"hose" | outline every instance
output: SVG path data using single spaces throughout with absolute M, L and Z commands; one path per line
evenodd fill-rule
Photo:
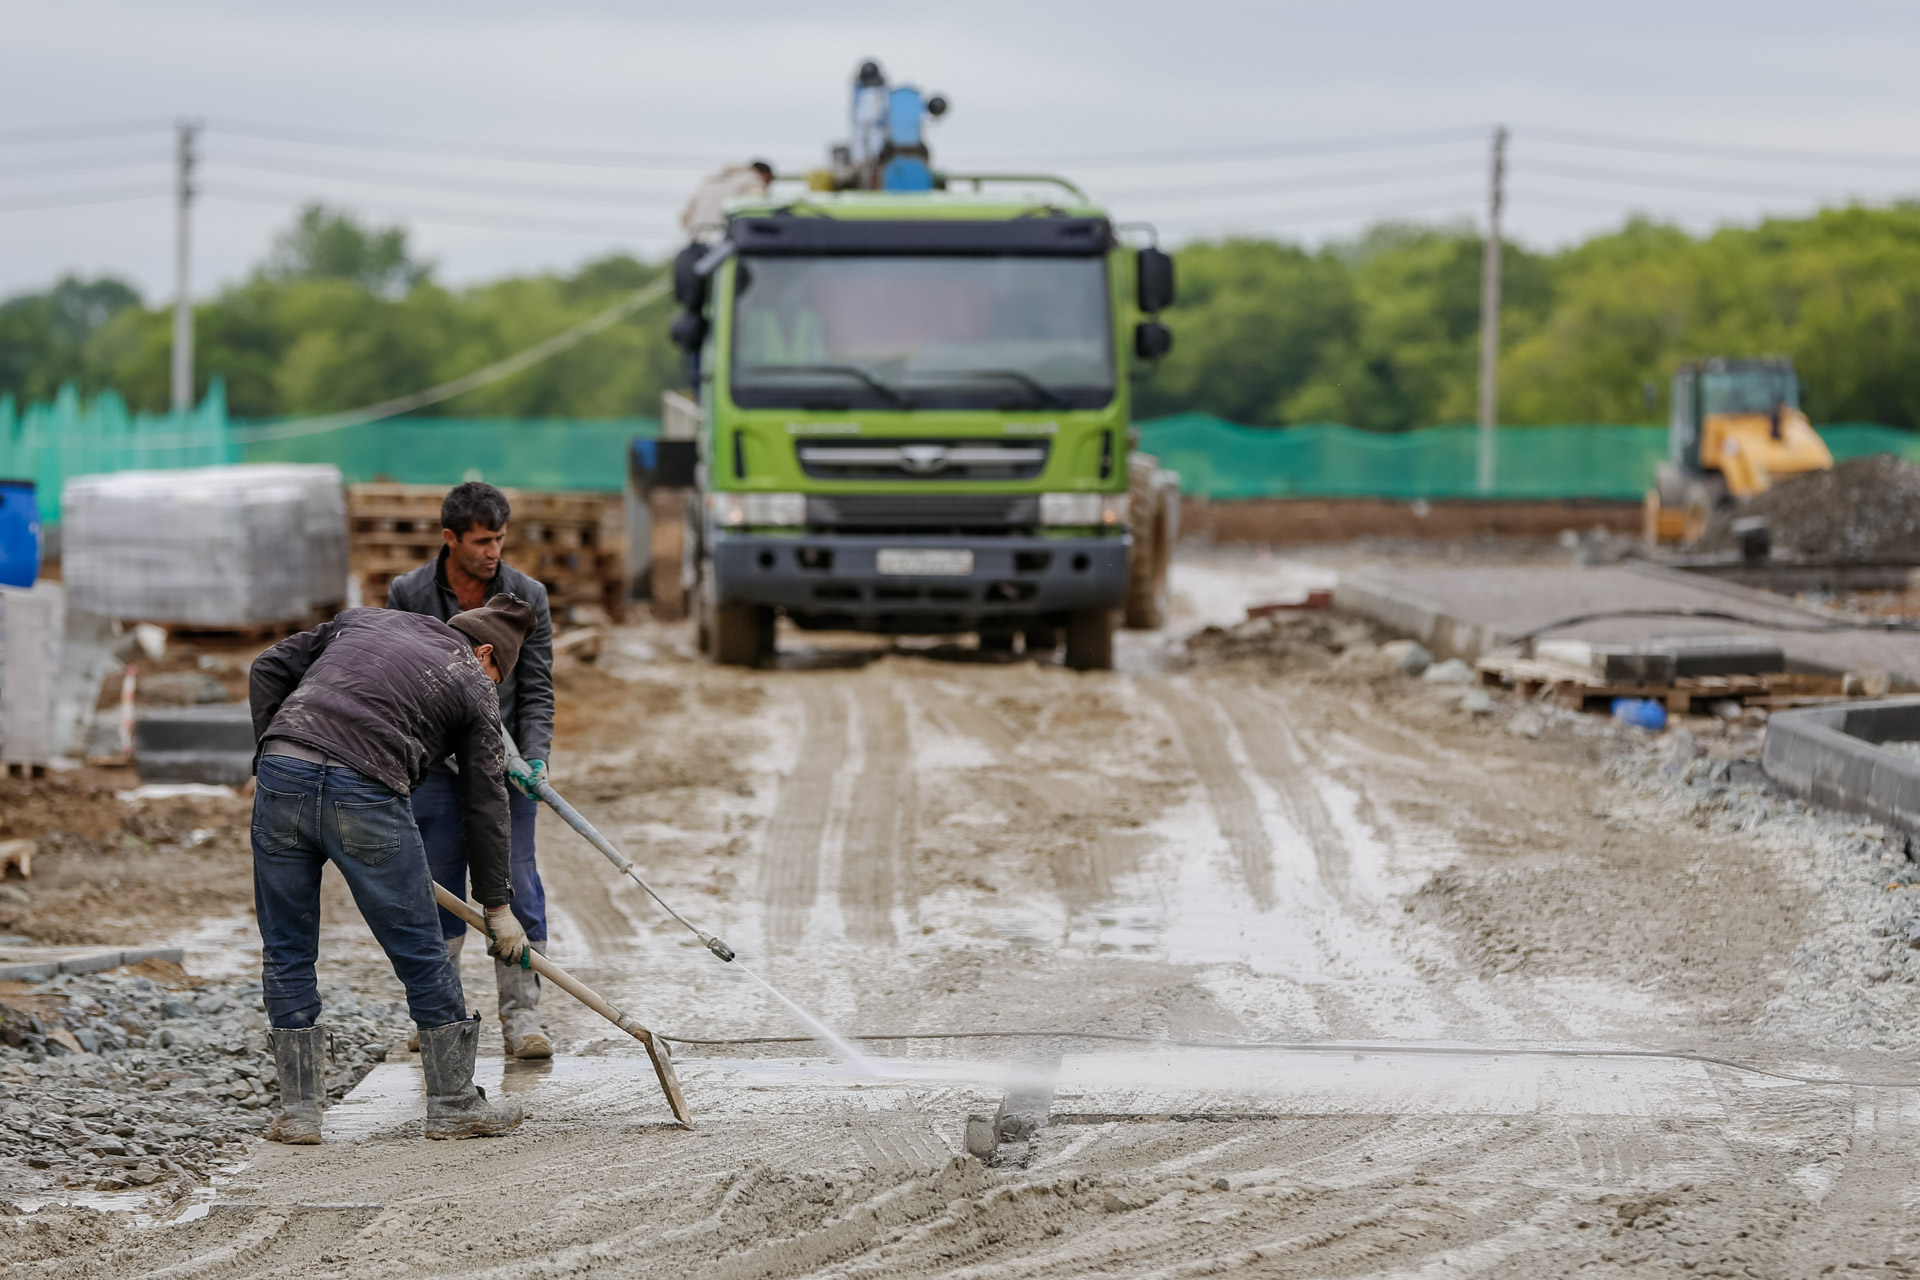
M 1543 1047 L 1450 1046 L 1299 1041 L 1192 1041 L 1123 1033 L 1061 1030 L 993 1030 L 856 1034 L 843 1038 L 856 1041 L 912 1040 L 945 1041 L 976 1039 L 1073 1039 L 1138 1044 L 1164 1048 L 1228 1050 L 1277 1050 L 1314 1053 L 1379 1056 L 1542 1057 L 1565 1059 L 1646 1059 L 1679 1061 L 1718 1066 L 1750 1074 L 1804 1084 L 1893 1089 L 1920 1089 L 1920 1080 L 1862 1080 L 1840 1077 L 1811 1077 L 1726 1058 L 1683 1050 L 1607 1049 L 1560 1049 Z M 702 1046 L 815 1043 L 815 1036 L 773 1036 L 696 1038 L 655 1033 L 657 1038 L 681 1045 Z

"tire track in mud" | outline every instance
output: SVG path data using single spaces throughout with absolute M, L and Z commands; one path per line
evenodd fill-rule
M 759 894 L 767 909 L 765 932 L 768 949 L 790 947 L 802 937 L 817 894 L 822 839 L 829 815 L 834 779 L 849 752 L 848 725 L 841 679 L 812 679 L 799 686 L 804 728 L 794 765 L 782 782 L 761 851 Z
M 1312 851 L 1319 881 L 1336 901 L 1349 909 L 1360 904 L 1361 896 L 1355 887 L 1352 851 L 1315 785 L 1315 769 L 1285 707 L 1274 698 L 1244 690 L 1222 690 L 1210 683 L 1209 696 L 1239 732 L 1252 765 L 1278 796 L 1292 825 L 1305 837 Z
M 896 901 L 914 902 L 912 851 L 916 814 L 916 799 L 906 712 L 895 681 L 867 679 L 859 682 L 855 691 L 865 764 L 853 788 L 841 860 L 839 894 L 847 935 L 854 942 L 891 944 L 896 937 L 892 914 Z
M 1157 681 L 1148 687 L 1172 717 L 1193 768 L 1205 792 L 1234 865 L 1256 909 L 1269 912 L 1275 905 L 1273 851 L 1256 798 L 1234 759 L 1218 723 L 1204 703 L 1169 685 Z

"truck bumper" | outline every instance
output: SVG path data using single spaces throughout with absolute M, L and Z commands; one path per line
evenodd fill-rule
M 929 633 L 967 631 L 995 621 L 1013 621 L 1085 608 L 1119 608 L 1125 602 L 1131 535 L 1071 538 L 1007 537 L 983 538 L 844 534 L 769 535 L 715 531 L 710 544 L 717 602 L 779 607 L 800 626 L 884 632 Z M 973 554 L 973 572 L 967 576 L 880 573 L 876 553 L 888 548 L 968 550 Z

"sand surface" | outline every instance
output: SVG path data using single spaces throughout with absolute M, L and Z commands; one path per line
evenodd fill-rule
M 1792 1083 L 1691 1060 L 1519 1054 L 1511 1050 L 1679 1049 L 1878 1080 L 1910 1074 L 1903 1046 L 1826 1013 L 1805 987 L 1840 982 L 1811 961 L 1868 927 L 1823 885 L 1824 836 L 1743 829 L 1620 776 L 1613 736 L 1464 710 L 1459 694 L 1392 674 L 1357 623 L 1298 628 L 1248 651 L 1182 638 L 1333 578 L 1333 563 L 1209 553 L 1177 563 L 1178 618 L 1165 634 L 1124 636 L 1117 673 L 1090 674 L 954 647 L 784 633 L 780 670 L 716 670 L 694 658 L 686 628 L 644 625 L 612 631 L 595 664 L 565 663 L 553 779 L 682 909 L 832 1026 L 849 1033 L 1093 1032 L 1204 1044 L 1344 1041 L 1348 1052 L 1213 1049 L 1051 1037 L 868 1042 L 869 1075 L 808 1044 L 679 1046 L 679 1075 L 698 1127 L 673 1128 L 639 1046 L 556 992 L 547 998 L 560 1059 L 501 1067 L 490 1030 L 482 1082 L 527 1101 L 535 1118 L 508 1139 L 442 1144 L 422 1141 L 416 1058 L 397 1053 L 330 1115 L 332 1141 L 320 1148 L 259 1147 L 248 1166 L 206 1195 L 145 1217 L 51 1207 L 0 1222 L 0 1276 L 1315 1276 L 1800 1275 L 1911 1262 L 1919 1091 Z M 553 957 L 660 1032 L 697 1040 L 801 1033 L 774 998 L 703 950 L 571 832 L 543 813 L 540 854 L 553 912 Z M 324 944 L 332 970 L 377 983 L 384 963 L 334 884 Z M 207 964 L 246 953 L 231 884 L 194 926 Z M 1032 1138 L 969 1157 L 967 1119 L 1035 1113 Z M 491 1011 L 489 962 L 468 948 L 469 1003 Z M 1895 1022 L 1915 1013 L 1911 983 L 1876 987 Z

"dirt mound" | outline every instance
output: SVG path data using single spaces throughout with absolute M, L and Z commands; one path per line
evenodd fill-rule
M 1702 550 L 1728 550 L 1735 545 L 1729 528 L 1736 517 L 1757 516 L 1766 518 L 1774 544 L 1818 561 L 1866 562 L 1905 561 L 1920 563 L 1920 465 L 1892 455 L 1881 454 L 1846 460 L 1829 471 L 1808 473 L 1781 481 L 1765 494 L 1716 515 L 1702 541 Z
M 1229 627 L 1209 626 L 1184 639 L 1184 659 L 1191 665 L 1211 665 L 1247 659 L 1263 659 L 1282 667 L 1320 666 L 1350 649 L 1369 646 L 1377 641 L 1376 629 L 1366 621 L 1324 609 L 1282 612 L 1251 618 Z

